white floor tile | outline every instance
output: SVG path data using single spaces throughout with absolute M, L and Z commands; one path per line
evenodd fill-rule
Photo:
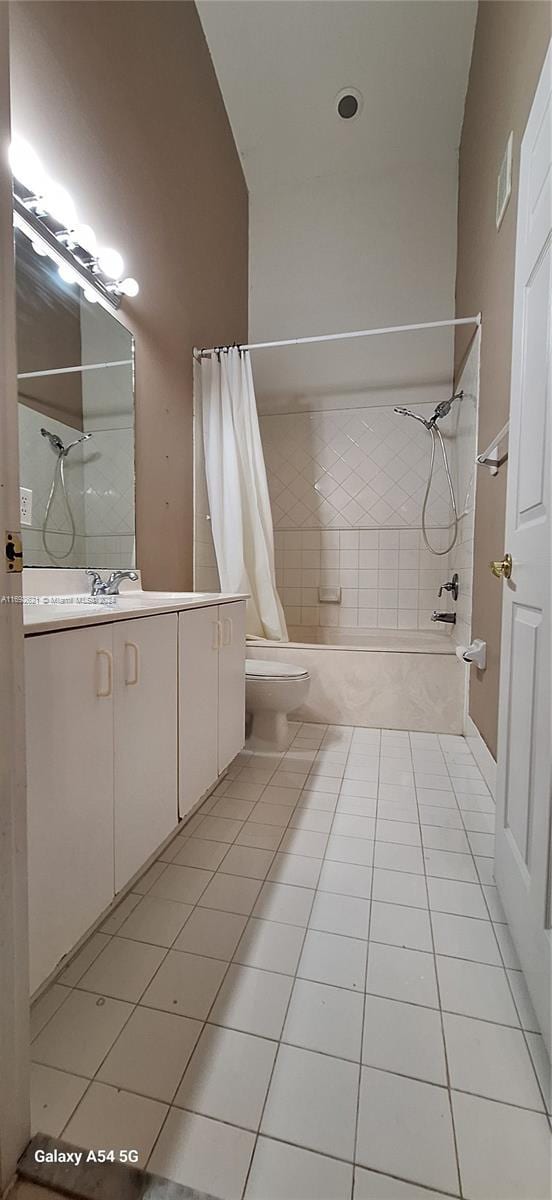
M 241 821 L 248 819 L 255 806 L 255 802 L 244 799 L 234 798 L 227 792 L 223 797 L 218 800 L 211 811 L 212 817 L 218 817 L 229 818 Z M 244 784 L 241 789 L 238 786 L 237 790 L 246 791 L 248 788 L 255 792 L 262 790 L 262 785 L 252 784 L 250 785 Z
M 462 830 L 462 817 L 458 808 L 449 808 L 437 807 L 431 804 L 419 804 L 419 814 L 422 827 L 434 826 L 451 829 Z
M 370 819 L 375 818 L 379 802 L 375 799 L 369 799 L 365 797 L 351 796 L 341 794 L 338 800 L 336 812 L 343 814 L 362 817 Z
M 294 976 L 298 964 L 304 937 L 304 931 L 302 927 L 252 917 L 249 920 L 234 956 L 234 961 L 244 965 Z
M 461 1175 L 465 1193 L 472 1200 L 518 1200 L 550 1200 L 550 1163 L 549 1146 L 550 1132 L 545 1116 L 453 1091 L 452 1099 Z
M 350 780 L 343 781 L 340 793 L 340 798 L 345 796 L 362 798 L 376 800 L 378 793 L 378 787 L 377 783 L 371 783 L 366 781 Z
M 496 923 L 506 923 L 507 919 L 499 895 L 496 885 L 483 885 L 482 889 L 487 903 L 491 920 Z
M 221 869 L 225 873 L 262 880 L 267 876 L 273 857 L 273 851 L 233 844 L 229 849 Z
M 193 905 L 198 901 L 212 877 L 212 872 L 192 867 L 170 864 L 165 867 L 164 872 L 153 885 L 148 894 L 154 896 Z
M 382 841 L 375 841 L 374 866 L 380 869 L 424 875 L 424 870 L 423 858 L 421 849 L 415 846 L 405 845 Z
M 230 962 L 245 927 L 248 918 L 244 915 L 207 908 L 196 907 L 174 945 L 174 949 Z
M 57 977 L 57 984 L 72 987 L 78 983 L 86 971 L 96 959 L 109 942 L 110 938 L 107 934 L 100 932 L 95 932 L 88 940 L 63 971 Z M 140 896 L 132 897 L 134 904 L 128 906 L 130 911 L 140 902 Z
M 362 838 L 373 840 L 375 833 L 375 821 L 372 817 L 357 816 L 342 812 L 337 812 L 335 816 L 332 828 L 332 834 L 355 838 Z
M 236 839 L 236 844 L 268 849 L 276 850 L 281 840 L 283 833 L 283 829 L 274 826 L 248 821 L 243 826 Z
M 290 820 L 290 829 L 296 829 L 329 834 L 334 818 L 333 813 L 307 809 L 296 809 Z
M 418 811 L 415 799 L 408 801 L 396 802 L 383 799 L 378 800 L 378 820 L 410 824 L 416 824 L 418 820 Z
M 357 938 L 367 938 L 368 930 L 370 904 L 368 900 L 330 893 L 318 892 L 315 898 L 309 922 L 311 928 L 331 933 L 335 933 Z
M 265 825 L 271 825 L 283 830 L 287 826 L 294 808 L 280 804 L 258 803 L 254 808 L 249 819 L 250 823 L 257 823 Z
M 365 839 L 358 839 L 331 834 L 328 841 L 325 856 L 327 860 L 364 866 L 371 866 L 373 859 L 373 842 Z
M 277 1047 L 268 1040 L 207 1024 L 202 1033 L 175 1098 L 175 1105 L 213 1118 L 236 1124 L 243 1128 L 257 1130 L 272 1071 Z
M 412 782 L 409 786 L 401 786 L 397 784 L 380 782 L 378 792 L 379 800 L 399 804 L 404 803 L 408 804 L 415 803 L 416 797 L 416 793 Z
M 186 840 L 179 851 L 171 861 L 177 865 L 191 866 L 212 871 L 217 870 L 228 850 L 228 843 L 211 841 L 198 837 L 193 837 Z
M 336 809 L 338 802 L 338 797 L 332 794 L 311 790 L 301 791 L 298 803 L 298 809 L 316 810 L 320 811 L 333 813 Z
M 268 920 L 306 927 L 311 909 L 314 891 L 309 888 L 271 882 L 266 882 L 262 888 L 253 911 L 254 916 Z
M 363 1011 L 363 997 L 353 991 L 301 979 L 295 982 L 282 1037 L 284 1042 L 312 1050 L 320 1051 L 358 1062 L 360 1057 Z
M 370 940 L 429 952 L 433 950 L 429 917 L 427 910 L 376 901 L 372 901 Z
M 491 813 L 485 813 L 469 811 L 464 811 L 462 814 L 463 823 L 466 830 L 470 832 L 492 835 L 495 833 L 495 815 Z M 473 851 L 477 853 L 480 851 Z
M 542 1110 L 542 1100 L 529 1054 L 522 1031 L 484 1021 L 445 1013 L 444 1018 L 445 1035 L 451 1082 L 453 1088 L 522 1107 Z
M 438 1001 L 433 956 L 423 952 L 370 942 L 368 957 L 367 992 L 431 1007 L 438 1007 Z
M 518 1025 L 517 1016 L 503 969 L 474 962 L 452 958 L 437 956 L 437 965 L 443 1010 L 514 1026 Z
M 458 1186 L 453 1133 L 448 1094 L 444 1088 L 365 1067 L 362 1071 L 359 1117 L 357 1158 L 362 1165 L 435 1188 L 458 1192 Z
M 227 1200 L 241 1200 L 243 1190 L 255 1143 L 255 1134 L 232 1126 L 174 1108 L 170 1112 L 154 1151 L 148 1163 L 149 1171 L 165 1176 L 184 1185 Z
M 138 1006 L 98 1071 L 97 1080 L 152 1098 L 170 1103 L 202 1029 L 201 1021 Z
M 466 835 L 461 829 L 448 828 L 437 825 L 422 826 L 422 839 L 424 848 L 434 850 L 443 850 L 466 854 L 470 854 L 470 848 Z
M 261 884 L 259 880 L 231 875 L 227 875 L 222 871 L 218 871 L 201 896 L 200 906 L 245 915 L 250 915 L 260 890 Z
M 35 1039 L 54 1014 L 70 995 L 70 988 L 55 983 L 32 1004 L 30 1016 L 30 1027 L 31 1041 Z
M 365 978 L 367 949 L 365 941 L 351 937 L 309 929 L 306 936 L 298 970 L 298 977 L 351 989 L 363 991 Z
M 133 884 L 133 893 L 140 894 L 147 894 L 153 884 L 160 876 L 164 872 L 166 864 L 162 861 L 156 861 L 150 867 L 140 879 Z M 120 925 L 132 909 L 132 903 L 127 904 L 130 900 L 130 895 L 128 895 L 107 919 L 101 927 L 101 932 L 112 933 L 116 932 Z M 124 915 L 118 920 L 120 912 L 124 908 Z
M 114 1088 L 101 1083 L 93 1082 L 64 1131 L 64 1140 L 84 1148 L 131 1148 L 138 1151 L 138 1166 L 145 1166 L 168 1110 L 167 1106 L 156 1101 Z
M 145 895 L 121 927 L 119 933 L 119 937 L 153 944 L 162 947 L 170 947 L 193 910 L 191 905 L 161 899 L 154 895 Z
M 298 1144 L 308 1149 L 317 1150 L 352 1161 L 353 1152 L 359 1068 L 355 1064 L 313 1052 L 282 1045 L 279 1050 L 261 1127 L 262 1133 Z
M 206 816 L 197 827 L 196 834 L 200 839 L 214 840 L 220 842 L 233 843 L 241 829 L 243 822 L 221 817 Z
M 488 919 L 488 912 L 480 885 L 434 878 L 428 878 L 429 905 L 432 910 L 483 919 Z
M 109 998 L 100 1003 L 97 995 L 75 990 L 50 1020 L 32 1044 L 31 1056 L 34 1061 L 76 1074 L 92 1078 L 132 1011 L 132 1004 Z
M 226 976 L 209 1017 L 214 1023 L 262 1037 L 278 1039 L 281 1033 L 293 982 L 290 976 L 233 963 Z
M 268 881 L 312 888 L 316 888 L 321 870 L 322 860 L 293 853 L 278 852 L 275 857 L 271 868 L 268 874 Z
M 293 808 L 298 801 L 302 791 L 299 787 L 295 788 L 288 788 L 271 784 L 264 790 L 259 800 L 263 803 L 269 803 Z
M 371 893 L 372 875 L 371 867 L 350 864 L 327 860 L 323 864 L 318 884 L 319 890 L 323 892 L 337 893 L 369 899 Z
M 376 840 L 381 841 L 416 846 L 421 846 L 421 841 L 419 825 L 411 821 L 405 821 L 381 819 L 379 811 L 378 816 L 376 834 Z
M 412 907 L 427 908 L 428 904 L 425 878 L 421 875 L 376 868 L 373 873 L 373 882 L 372 899 L 385 902 L 404 904 Z
M 500 967 L 502 965 L 500 955 L 492 925 L 489 921 L 437 912 L 433 912 L 432 921 L 436 953 L 453 957 L 467 959 Z
M 437 877 L 472 883 L 478 883 L 478 876 L 474 866 L 471 854 L 455 853 L 443 850 L 436 850 L 425 848 L 424 857 L 428 876 Z
M 31 1134 L 41 1133 L 58 1138 L 88 1086 L 88 1080 L 53 1068 L 31 1063 Z
M 280 848 L 283 852 L 321 859 L 324 855 L 328 840 L 328 833 L 292 828 L 288 828 L 283 837 Z
M 325 1200 L 350 1200 L 353 1167 L 322 1155 L 261 1136 L 257 1144 L 245 1194 L 245 1200 Z
M 367 994 L 365 1004 L 365 1013 L 362 1060 L 367 1065 L 425 1080 L 433 1083 L 446 1085 L 445 1062 L 440 1013 L 431 1009 Z
M 110 941 L 80 981 L 79 988 L 117 999 L 137 1002 L 165 957 L 165 949 L 159 946 L 151 945 L 117 936 Z
M 229 964 L 214 959 L 176 951 L 169 951 L 168 955 L 142 998 L 142 1003 L 147 1006 L 198 1019 L 206 1018 Z
M 242 778 L 233 780 L 225 792 L 225 798 L 231 798 L 247 802 L 254 803 L 258 800 L 264 789 L 265 785 L 262 783 L 257 783 L 253 781 L 247 781 Z
M 355 1171 L 354 1200 L 446 1200 L 444 1193 L 434 1191 L 387 1176 L 356 1166 Z
M 439 807 L 453 810 L 458 812 L 458 804 L 454 794 L 452 791 L 440 788 L 429 788 L 420 785 L 418 780 L 416 790 L 419 804 L 423 806 Z

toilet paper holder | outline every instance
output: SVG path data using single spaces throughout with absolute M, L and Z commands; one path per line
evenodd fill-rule
M 460 645 L 456 647 L 456 656 L 462 661 L 469 664 L 472 663 L 480 670 L 485 670 L 486 666 L 486 656 L 487 646 L 486 642 L 480 639 L 474 639 L 469 646 Z

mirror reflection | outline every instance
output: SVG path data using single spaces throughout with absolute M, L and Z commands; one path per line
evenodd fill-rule
M 16 230 L 16 253 L 19 443 L 23 551 L 25 566 L 123 568 L 135 566 L 134 391 L 133 339 L 127 329 L 102 306 L 87 299 L 77 285 L 63 280 L 51 259 L 38 253 L 24 234 Z

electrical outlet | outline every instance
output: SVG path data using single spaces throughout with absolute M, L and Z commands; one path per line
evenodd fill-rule
M 32 496 L 33 494 L 31 489 L 20 487 L 20 522 L 22 526 L 31 526 L 32 522 Z

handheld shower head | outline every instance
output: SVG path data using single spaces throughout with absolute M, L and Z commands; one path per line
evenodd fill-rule
M 412 411 L 404 407 L 394 407 L 394 412 L 399 415 L 404 415 L 412 418 L 424 424 L 425 428 L 429 429 L 430 425 L 423 416 Z
M 50 443 L 51 447 L 55 450 L 58 455 L 64 453 L 64 447 L 62 441 L 57 435 L 52 433 L 44 428 L 40 428 L 41 435 L 47 439 Z

